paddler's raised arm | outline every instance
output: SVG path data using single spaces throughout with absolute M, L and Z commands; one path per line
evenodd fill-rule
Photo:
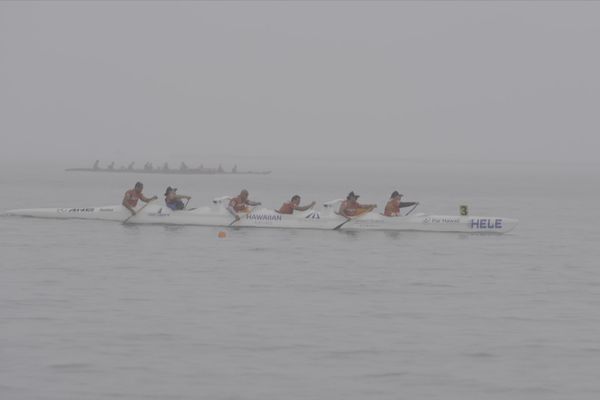
M 372 210 L 378 207 L 377 206 L 376 204 L 358 204 L 359 208 L 368 209 Z
M 159 197 L 155 196 L 154 196 L 150 198 L 146 198 L 143 194 L 140 194 L 139 199 L 147 203 L 151 201 L 155 200 Z
M 316 203 L 314 200 L 313 202 L 305 206 L 298 206 L 294 207 L 295 210 L 300 211 L 305 211 L 313 207 Z
M 247 205 L 252 206 L 257 206 L 261 205 L 261 202 L 256 202 L 248 200 L 246 202 Z

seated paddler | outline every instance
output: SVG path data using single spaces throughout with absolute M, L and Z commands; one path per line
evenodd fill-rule
M 157 199 L 157 195 L 150 198 L 145 197 L 142 192 L 144 187 L 142 182 L 137 182 L 133 189 L 128 190 L 125 194 L 122 201 L 122 205 L 130 211 L 132 215 L 136 215 L 135 207 L 137 206 L 138 200 L 140 200 L 146 203 Z
M 165 196 L 165 200 L 166 206 L 172 210 L 181 210 L 185 209 L 185 205 L 183 201 L 184 199 L 188 201 L 191 199 L 191 196 L 183 195 L 177 195 L 177 188 L 173 188 L 170 186 L 166 189 Z
M 346 200 L 341 203 L 339 210 L 339 214 L 348 218 L 355 217 L 371 211 L 378 206 L 374 204 L 361 204 L 357 201 L 360 196 L 355 194 L 352 190 L 347 196 Z
M 385 207 L 384 214 L 385 216 L 392 217 L 401 216 L 400 208 L 413 206 L 419 204 L 418 202 L 402 202 L 401 200 L 404 194 L 400 194 L 398 191 L 394 191 L 392 194 Z
M 277 212 L 281 214 L 293 214 L 294 211 L 305 211 L 313 207 L 317 203 L 313 201 L 309 204 L 304 206 L 300 206 L 301 198 L 299 195 L 294 195 L 290 201 L 283 203 L 283 204 Z
M 240 219 L 238 213 L 248 212 L 250 211 L 249 206 L 257 206 L 262 204 L 260 202 L 256 202 L 249 200 L 249 192 L 245 189 L 240 192 L 238 196 L 231 198 L 227 208 L 230 214 L 234 216 L 236 221 Z

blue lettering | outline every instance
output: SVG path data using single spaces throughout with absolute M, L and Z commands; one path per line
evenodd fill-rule
M 503 220 L 501 219 L 494 219 L 496 220 L 488 219 L 472 219 L 471 222 L 471 229 L 477 228 L 478 229 L 502 229 L 503 227 Z

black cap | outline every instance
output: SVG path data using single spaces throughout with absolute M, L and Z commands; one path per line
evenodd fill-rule
M 352 191 L 347 195 L 347 199 L 350 199 L 350 197 L 359 198 L 360 196 L 355 194 L 354 191 Z
M 169 188 L 168 186 L 164 195 L 166 196 L 167 195 L 172 191 L 174 192 L 177 191 L 177 188 L 172 188 L 170 185 Z
M 403 196 L 403 194 L 401 194 L 397 191 L 394 191 L 391 195 L 392 198 L 398 196 Z

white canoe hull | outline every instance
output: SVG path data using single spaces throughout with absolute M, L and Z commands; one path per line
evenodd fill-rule
M 209 226 L 222 226 L 274 228 L 309 229 L 331 230 L 336 228 L 344 230 L 419 231 L 484 233 L 505 233 L 515 228 L 519 222 L 515 219 L 495 217 L 430 215 L 422 213 L 400 217 L 386 217 L 376 212 L 371 212 L 350 221 L 330 210 L 298 212 L 292 215 L 283 215 L 271 210 L 260 208 L 242 216 L 241 220 L 231 225 L 233 218 L 222 206 L 205 207 L 189 210 L 173 211 L 163 206 L 150 204 L 134 216 L 121 205 L 113 206 L 82 208 L 47 208 L 12 210 L 5 213 L 6 215 L 61 219 L 81 219 L 115 221 L 139 224 L 190 225 Z

